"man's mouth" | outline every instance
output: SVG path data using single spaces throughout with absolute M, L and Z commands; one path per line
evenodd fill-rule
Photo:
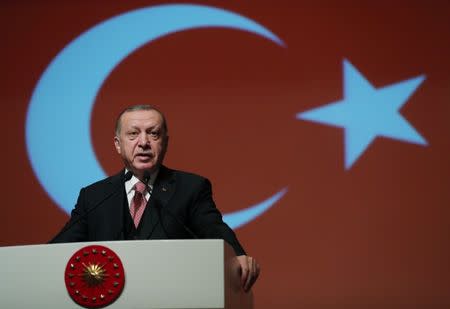
M 136 154 L 136 157 L 140 159 L 148 159 L 152 158 L 152 154 L 150 153 L 138 153 L 140 154 Z

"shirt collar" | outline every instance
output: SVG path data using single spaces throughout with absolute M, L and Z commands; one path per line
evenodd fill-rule
M 138 178 L 133 175 L 129 180 L 125 182 L 125 190 L 127 194 L 131 192 L 131 190 L 134 190 L 134 187 L 136 183 L 140 181 Z M 159 168 L 154 172 L 152 173 L 149 180 L 147 184 L 150 188 L 151 191 L 153 189 L 153 185 L 159 172 Z M 127 168 L 126 170 L 125 168 L 125 175 L 128 171 Z

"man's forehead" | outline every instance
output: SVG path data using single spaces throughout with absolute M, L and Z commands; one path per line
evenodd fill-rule
M 163 120 L 161 114 L 158 112 L 154 110 L 140 110 L 138 111 L 130 111 L 123 114 L 121 118 L 122 124 L 130 123 L 128 124 L 139 122 L 150 122 L 156 124 L 154 125 L 162 124 Z

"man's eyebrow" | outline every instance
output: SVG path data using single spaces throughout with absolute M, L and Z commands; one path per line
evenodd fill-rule
M 148 127 L 148 129 L 152 130 L 155 129 L 161 129 L 162 126 L 160 125 L 156 125 Z

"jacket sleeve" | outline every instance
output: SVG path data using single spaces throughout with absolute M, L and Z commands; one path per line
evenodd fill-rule
M 197 189 L 197 193 L 194 198 L 189 213 L 189 220 L 195 233 L 202 238 L 213 239 L 223 239 L 232 246 L 237 256 L 238 255 L 245 255 L 245 252 L 238 240 L 234 232 L 222 219 L 222 215 L 216 206 L 212 196 L 212 187 L 210 182 L 208 179 L 202 178 Z
M 88 231 L 86 210 L 85 197 L 85 188 L 81 189 L 75 206 L 71 213 L 70 219 L 60 231 L 49 243 L 57 243 L 76 242 L 87 241 L 88 237 Z

